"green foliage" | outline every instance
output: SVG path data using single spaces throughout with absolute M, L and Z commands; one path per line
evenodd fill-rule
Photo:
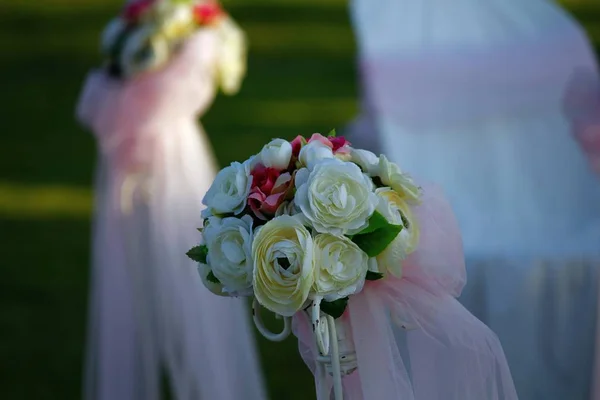
M 348 302 L 348 297 L 346 297 L 330 302 L 322 301 L 320 305 L 320 309 L 325 313 L 331 316 L 335 319 L 339 318 L 344 312 L 347 306 Z
M 206 261 L 208 253 L 208 249 L 206 245 L 198 245 L 200 246 L 196 246 L 189 250 L 186 254 L 189 258 L 197 262 L 204 264 L 206 264 Z
M 369 225 L 362 231 L 351 237 L 351 240 L 370 257 L 375 257 L 385 250 L 389 244 L 393 241 L 403 228 L 403 225 L 398 225 L 390 224 L 379 212 L 375 211 L 369 221 Z
M 367 271 L 366 277 L 366 281 L 367 280 L 373 281 L 381 279 L 385 276 L 382 273 Z
M 219 279 L 214 275 L 212 269 L 207 276 L 206 280 L 212 283 L 219 284 L 221 283 Z

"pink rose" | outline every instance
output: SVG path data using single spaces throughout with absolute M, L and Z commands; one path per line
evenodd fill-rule
M 268 168 L 259 163 L 251 172 L 253 179 L 248 201 L 249 206 L 254 215 L 261 220 L 266 220 L 274 215 L 277 209 L 286 198 L 292 185 L 293 178 L 290 173 L 282 173 L 273 168 Z
M 303 136 L 298 135 L 295 139 L 290 142 L 292 146 L 292 155 L 294 158 L 298 158 L 301 148 L 306 144 L 306 140 Z
M 141 15 L 151 8 L 155 0 L 139 0 L 126 5 L 123 13 L 123 17 L 127 22 L 132 23 L 136 23 L 140 19 Z
M 343 137 L 341 136 L 339 137 L 332 137 L 328 138 L 332 144 L 332 149 L 334 154 L 349 154 L 350 152 L 350 144 L 352 144 Z
M 325 137 L 318 133 L 314 133 L 308 141 L 308 143 L 315 141 L 318 141 L 331 148 L 334 154 L 350 154 L 350 142 L 343 137 L 334 137 L 336 136 Z
M 314 133 L 308 141 L 308 143 L 315 141 L 318 141 L 329 147 L 333 149 L 333 145 L 331 141 L 327 138 L 318 133 Z

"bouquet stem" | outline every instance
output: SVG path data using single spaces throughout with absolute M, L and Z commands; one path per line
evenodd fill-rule
M 316 297 L 313 301 L 311 306 L 306 311 L 312 323 L 314 338 L 318 352 L 316 370 L 316 377 L 319 382 L 326 382 L 328 375 L 332 375 L 334 400 L 343 400 L 342 376 L 350 374 L 357 369 L 356 355 L 350 332 L 344 321 L 325 314 L 320 310 L 321 297 Z M 281 342 L 291 334 L 291 317 L 283 317 L 284 327 L 280 333 L 271 332 L 263 323 L 260 312 L 260 305 L 256 299 L 253 299 L 253 320 L 259 332 L 270 341 Z M 319 387 L 323 392 L 317 397 L 321 399 L 329 399 L 330 393 L 327 385 L 323 384 Z

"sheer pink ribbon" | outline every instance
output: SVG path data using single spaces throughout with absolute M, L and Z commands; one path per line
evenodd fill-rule
M 561 86 L 572 73 L 572 60 L 582 60 L 585 65 L 595 66 L 587 41 L 582 39 L 580 31 L 552 32 L 557 35 L 538 40 L 508 45 L 482 46 L 470 48 L 439 48 L 428 50 L 419 49 L 418 53 L 402 53 L 364 57 L 360 66 L 368 102 L 374 106 L 374 112 L 378 115 L 393 119 L 405 125 L 427 126 L 427 121 L 433 121 L 439 126 L 440 120 L 454 123 L 474 119 L 492 118 L 509 113 L 530 112 L 544 102 L 539 99 L 559 102 L 562 93 L 552 90 Z
M 344 398 L 348 400 L 443 400 L 517 399 L 516 394 L 503 351 L 495 335 L 483 324 L 474 317 L 456 300 L 466 281 L 461 238 L 451 209 L 438 188 L 426 187 L 423 204 L 415 210 L 422 230 L 419 249 L 403 262 L 403 279 L 389 277 L 380 281 L 368 282 L 362 292 L 351 297 L 346 313 L 340 318 L 350 326 L 350 332 L 356 351 L 359 370 L 344 378 Z M 303 312 L 294 316 L 294 333 L 299 339 L 300 352 L 307 365 L 315 373 L 316 348 L 313 342 L 312 327 Z M 321 382 L 315 374 L 317 387 L 330 386 L 332 381 Z

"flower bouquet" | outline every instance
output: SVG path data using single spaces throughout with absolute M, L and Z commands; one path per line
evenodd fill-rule
M 164 67 L 179 50 L 188 38 L 201 28 L 213 28 L 217 30 L 222 41 L 220 63 L 217 73 L 223 91 L 228 94 L 235 93 L 239 88 L 239 76 L 245 73 L 245 51 L 240 53 L 239 49 L 245 47 L 245 38 L 242 31 L 214 0 L 134 0 L 127 3 L 121 13 L 107 25 L 102 35 L 101 50 L 106 62 L 106 67 L 110 75 L 119 78 L 131 78 L 143 72 L 156 70 Z
M 273 340 L 280 340 L 289 334 L 289 316 L 306 311 L 311 316 L 317 345 L 328 369 L 334 376 L 354 370 L 352 343 L 346 337 L 346 328 L 338 319 L 345 311 L 350 296 L 357 294 L 371 281 L 402 276 L 402 259 L 416 249 L 419 238 L 419 228 L 410 208 L 420 201 L 421 192 L 409 176 L 383 155 L 378 157 L 369 151 L 352 148 L 349 142 L 332 131 L 329 135 L 313 134 L 308 140 L 300 136 L 291 141 L 275 138 L 258 153 L 242 163 L 235 162 L 220 171 L 204 198 L 202 243 L 188 251 L 188 256 L 199 263 L 199 273 L 204 284 L 213 293 L 223 296 L 254 296 L 254 318 L 261 333 Z M 278 335 L 271 334 L 262 326 L 257 308 L 258 304 L 283 317 L 286 323 L 284 331 Z M 336 396 L 341 399 L 341 389 L 336 387 Z

